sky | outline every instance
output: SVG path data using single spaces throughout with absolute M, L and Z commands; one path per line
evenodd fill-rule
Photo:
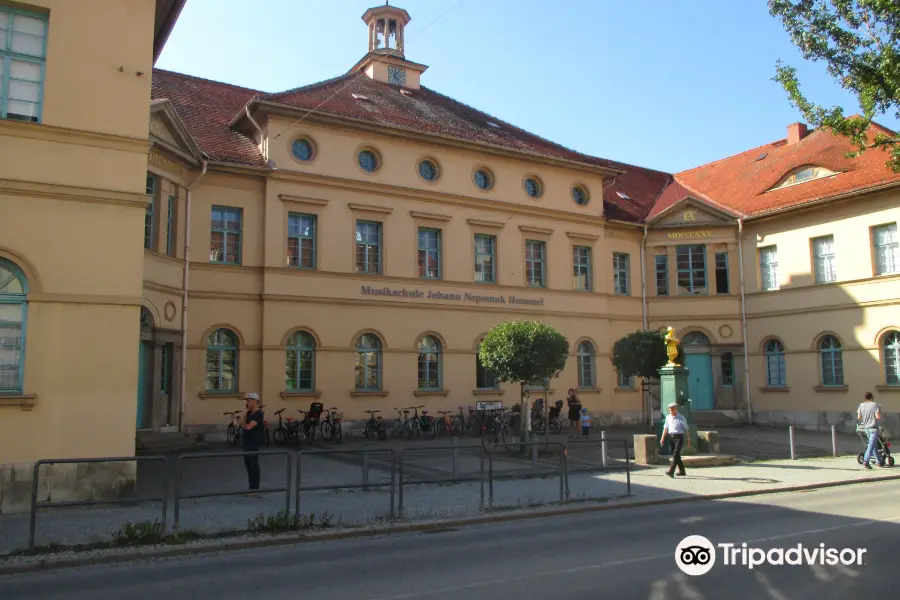
M 824 106 L 842 105 L 848 115 L 860 110 L 854 96 L 842 90 L 827 73 L 824 64 L 804 61 L 778 20 L 769 15 L 765 0 L 541 0 L 391 0 L 391 4 L 405 8 L 413 19 L 406 28 L 405 56 L 428 67 L 421 84 L 526 130 L 583 153 L 675 173 L 786 137 L 786 126 L 801 119 L 780 85 L 772 80 L 778 58 L 796 67 L 803 91 Z M 274 93 L 346 73 L 367 52 L 367 29 L 360 16 L 380 0 L 188 0 L 156 67 Z M 889 128 L 900 129 L 898 120 L 885 117 L 877 120 Z

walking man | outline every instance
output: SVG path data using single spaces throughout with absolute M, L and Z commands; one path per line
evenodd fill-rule
M 688 424 L 684 416 L 678 413 L 678 404 L 674 402 L 668 405 L 669 413 L 666 417 L 665 423 L 661 438 L 661 448 L 665 445 L 667 434 L 672 437 L 673 455 L 671 467 L 667 472 L 667 476 L 674 478 L 676 466 L 678 467 L 678 476 L 686 476 L 686 471 L 681 456 L 682 449 L 685 441 L 685 437 L 688 432 Z M 690 436 L 687 434 L 687 447 L 690 448 Z
M 259 451 L 263 444 L 264 427 L 263 420 L 263 414 L 259 407 L 259 396 L 255 393 L 246 393 L 245 398 L 247 412 L 244 418 L 242 439 L 244 452 L 254 452 Z M 259 489 L 261 475 L 258 454 L 244 454 L 244 461 L 248 476 L 249 487 L 252 493 Z
M 880 407 L 874 400 L 874 395 L 870 392 L 865 392 L 864 401 L 858 406 L 857 416 L 859 423 L 859 429 L 865 431 L 868 436 L 868 445 L 864 457 L 863 466 L 867 469 L 872 469 L 869 463 L 872 456 L 874 456 L 879 466 L 884 468 L 883 460 L 877 451 L 878 439 L 878 422 L 880 418 Z

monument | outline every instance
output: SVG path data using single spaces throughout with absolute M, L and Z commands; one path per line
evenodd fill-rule
M 674 401 L 679 405 L 679 413 L 683 415 L 688 422 L 689 430 L 690 447 L 696 452 L 698 448 L 698 438 L 696 425 L 692 414 L 689 396 L 688 380 L 689 370 L 676 362 L 679 354 L 679 341 L 672 327 L 668 327 L 665 336 L 665 340 L 668 363 L 659 369 L 660 383 L 661 417 L 656 427 L 657 440 L 661 438 L 666 416 L 668 412 L 667 406 Z M 668 445 L 659 452 L 663 454 L 670 454 L 670 449 Z

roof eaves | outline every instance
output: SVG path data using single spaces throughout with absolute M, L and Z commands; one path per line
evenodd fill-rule
M 869 193 L 877 193 L 894 189 L 900 187 L 900 180 L 890 182 L 873 186 L 864 187 L 828 196 L 815 198 L 806 201 L 755 213 L 751 213 L 744 217 L 745 221 L 762 219 L 778 215 L 801 210 L 828 203 L 850 198 Z

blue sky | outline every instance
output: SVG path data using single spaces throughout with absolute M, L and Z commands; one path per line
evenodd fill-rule
M 712 0 L 554 0 L 391 0 L 413 17 L 406 31 L 406 58 L 429 65 L 422 84 L 577 151 L 674 173 L 785 137 L 787 125 L 800 119 L 779 84 L 772 81 L 778 57 L 797 67 L 804 91 L 824 105 L 840 104 L 851 114 L 859 109 L 852 95 L 846 93 L 826 74 L 824 64 L 803 62 L 779 22 L 768 14 L 765 0 L 716 1 Z M 367 30 L 360 17 L 367 8 L 381 3 L 377 0 L 189 0 L 156 67 L 272 92 L 320 81 L 346 72 L 367 51 Z M 899 122 L 883 117 L 882 124 L 897 130 Z

